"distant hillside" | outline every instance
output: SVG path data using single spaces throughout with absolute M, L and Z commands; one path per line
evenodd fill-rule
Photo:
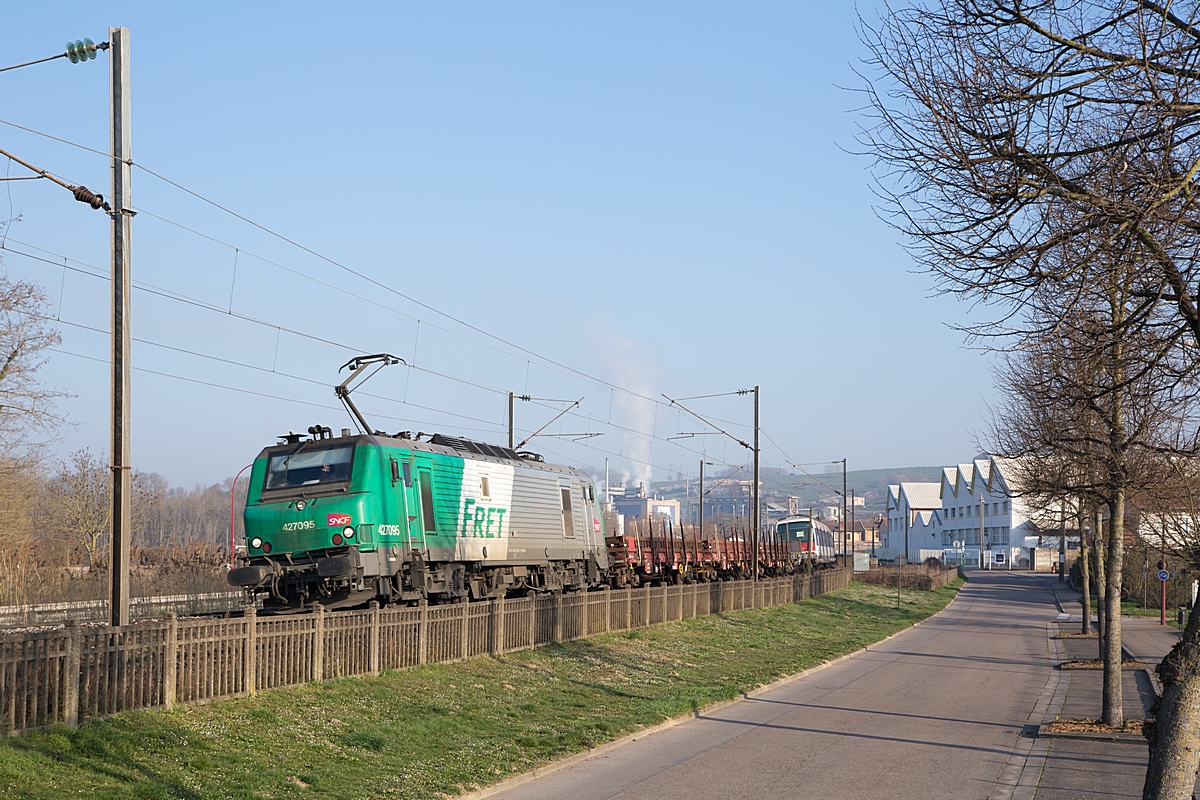
M 867 509 L 883 511 L 886 505 L 886 486 L 901 482 L 940 482 L 943 466 L 913 466 L 886 469 L 850 470 L 847 474 L 847 487 L 853 491 L 855 496 L 864 498 Z M 815 479 L 800 473 L 771 468 L 762 469 L 764 499 L 777 499 L 789 496 L 799 497 L 802 505 L 830 502 L 835 496 Z M 686 480 L 654 482 L 649 490 L 660 496 L 683 500 Z M 815 477 L 840 493 L 842 486 L 842 475 L 840 471 L 834 472 L 814 472 Z M 722 478 L 723 474 L 705 476 L 708 486 Z M 693 496 L 696 489 L 696 476 L 691 476 L 690 483 Z M 737 478 L 743 478 L 743 471 Z

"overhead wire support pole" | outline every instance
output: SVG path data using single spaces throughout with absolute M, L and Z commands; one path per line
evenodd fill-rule
M 111 48 L 110 92 L 111 102 L 110 132 L 112 196 L 111 273 L 112 308 L 111 349 L 111 406 L 110 445 L 111 469 L 110 500 L 111 542 L 109 616 L 110 624 L 115 627 L 128 625 L 130 621 L 131 474 L 130 429 L 130 334 L 129 325 L 132 285 L 130 272 L 132 204 L 131 195 L 131 153 L 129 71 L 129 30 L 122 27 L 109 29 Z
M 761 515 L 760 502 L 760 395 L 759 385 L 754 385 L 754 398 L 753 471 L 752 497 L 753 523 L 751 531 L 753 546 L 753 558 L 752 577 L 756 582 L 759 578 L 759 556 L 760 522 Z
M 843 558 L 847 558 L 848 542 L 847 538 L 848 530 L 847 481 L 847 459 L 842 458 L 843 474 L 842 506 L 843 510 L 842 515 L 841 525 L 843 533 Z M 909 556 L 906 551 L 906 558 Z
M 514 430 L 514 392 L 510 391 L 507 394 L 507 445 L 509 449 L 515 449 L 514 444 L 515 439 Z
M 754 444 L 752 445 L 726 431 L 685 406 L 680 402 L 662 393 L 672 406 L 677 406 L 706 425 L 736 442 L 753 453 L 753 469 L 750 513 L 752 517 L 750 528 L 752 552 L 751 556 L 752 566 L 751 572 L 752 580 L 758 580 L 759 557 L 758 550 L 760 501 L 760 449 L 759 445 L 760 427 L 760 387 L 756 385 L 752 390 L 743 389 L 728 393 L 699 396 L 695 399 L 733 395 L 743 395 L 754 392 Z

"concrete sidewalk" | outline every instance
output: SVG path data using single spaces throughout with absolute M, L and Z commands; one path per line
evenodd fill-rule
M 1147 744 L 1095 740 L 1045 739 L 1037 749 L 1044 752 L 1044 763 L 1035 796 L 1038 800 L 1082 800 L 1086 798 L 1128 798 L 1135 800 L 1141 796 L 1148 755 Z M 1130 656 L 1146 661 L 1151 671 L 1179 639 L 1180 633 L 1172 627 L 1159 625 L 1157 618 L 1122 617 L 1122 645 Z M 1059 714 L 1065 718 L 1097 718 L 1100 712 L 1102 671 L 1062 671 L 1058 687 Z M 1125 670 L 1123 674 L 1124 713 L 1128 719 L 1147 716 L 1156 697 L 1154 684 L 1144 670 Z M 1098 639 L 1060 639 L 1053 642 L 1064 659 L 1095 659 L 1098 654 Z M 1054 581 L 1051 589 L 1066 612 L 1078 611 L 1079 594 Z M 1078 633 L 1082 618 L 1076 613 L 1058 623 L 1063 633 Z

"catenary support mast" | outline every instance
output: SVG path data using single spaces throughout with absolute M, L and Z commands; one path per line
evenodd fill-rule
M 131 539 L 130 366 L 130 297 L 131 293 L 130 260 L 132 205 L 130 189 L 131 177 L 130 95 L 129 90 L 129 30 L 121 28 L 109 28 L 111 69 L 110 78 L 111 110 L 112 205 L 111 274 L 112 302 L 111 353 L 111 435 L 110 446 L 111 468 L 110 500 L 111 546 L 109 615 L 111 626 L 122 626 L 130 623 L 129 568 Z

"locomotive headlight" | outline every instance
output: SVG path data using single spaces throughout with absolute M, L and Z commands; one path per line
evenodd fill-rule
M 254 537 L 250 543 L 252 547 L 257 549 L 262 547 L 262 539 L 259 537 Z
M 343 529 L 343 534 L 346 539 L 352 538 L 356 532 L 352 526 L 348 526 Z

